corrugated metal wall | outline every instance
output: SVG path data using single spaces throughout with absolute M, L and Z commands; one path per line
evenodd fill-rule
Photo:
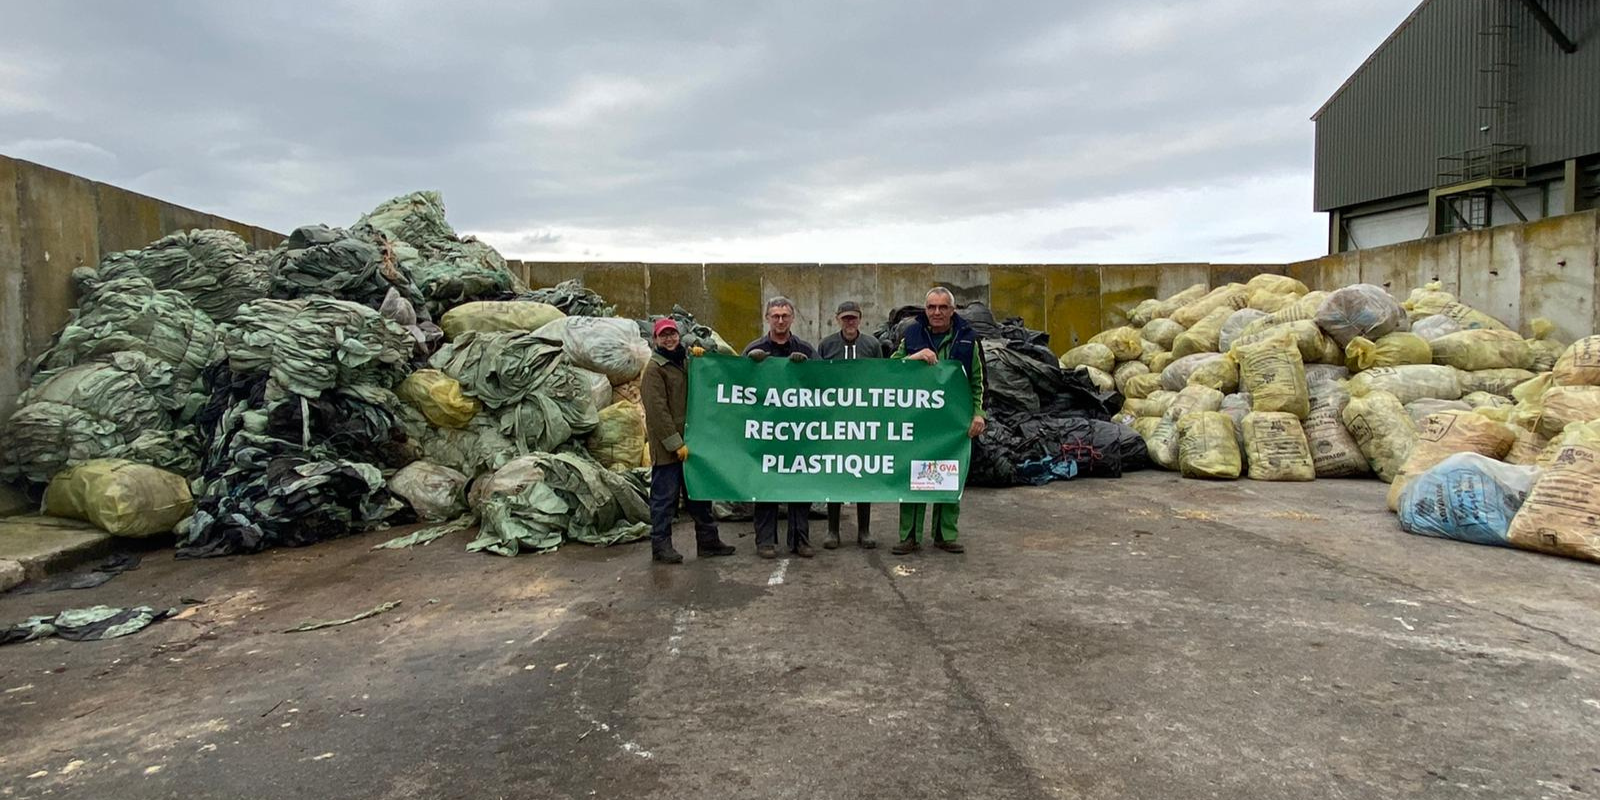
M 1530 146 L 1530 162 L 1537 165 L 1600 152 L 1600 2 L 1589 0 L 1542 0 L 1546 9 L 1578 47 L 1577 53 L 1564 54 L 1518 0 L 1429 0 L 1353 77 L 1316 119 L 1315 209 L 1321 211 L 1426 190 L 1434 185 L 1437 158 L 1491 142 L 1479 129 L 1483 118 L 1476 109 L 1478 37 L 1484 20 L 1503 4 L 1516 27 L 1513 44 L 1518 63 L 1513 96 L 1518 104 L 1518 142 Z

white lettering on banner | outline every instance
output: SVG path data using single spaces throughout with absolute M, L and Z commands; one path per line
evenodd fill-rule
M 859 478 L 865 475 L 892 474 L 896 468 L 894 455 L 824 454 L 804 456 L 781 456 L 765 453 L 762 457 L 762 472 L 782 474 L 848 474 Z
M 843 420 L 802 422 L 746 419 L 744 429 L 744 436 L 747 440 L 780 441 L 876 441 L 885 423 L 881 421 L 857 421 Z M 901 423 L 906 435 L 904 440 L 910 440 L 911 423 Z M 902 440 L 896 438 L 891 430 L 890 440 Z M 893 423 L 887 423 L 892 429 Z
M 787 408 L 872 408 L 943 409 L 946 401 L 945 390 L 877 388 L 864 389 L 855 387 L 801 388 L 781 389 L 769 387 L 760 404 L 770 407 Z M 721 404 L 756 405 L 756 391 L 754 387 L 724 384 L 717 384 L 716 401 Z
M 729 404 L 752 405 L 756 404 L 756 392 L 754 387 L 723 384 L 717 384 L 716 395 L 716 402 L 720 404 Z

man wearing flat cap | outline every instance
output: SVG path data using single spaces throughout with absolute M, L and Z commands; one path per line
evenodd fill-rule
M 848 300 L 838 306 L 835 317 L 840 330 L 824 338 L 817 347 L 819 357 L 826 360 L 880 359 L 886 357 L 882 344 L 872 335 L 861 331 L 862 311 L 859 302 Z M 870 533 L 871 503 L 857 503 L 855 507 L 858 547 L 870 550 L 878 545 Z M 828 528 L 823 548 L 834 549 L 840 546 L 840 534 L 842 503 L 828 503 Z

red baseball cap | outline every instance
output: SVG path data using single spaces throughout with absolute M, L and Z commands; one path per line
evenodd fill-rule
M 663 318 L 656 321 L 653 328 L 653 335 L 658 337 L 662 334 L 664 330 L 670 329 L 674 331 L 678 331 L 678 327 L 675 321 L 670 318 Z

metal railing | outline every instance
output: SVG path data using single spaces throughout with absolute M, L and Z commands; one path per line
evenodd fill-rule
M 1525 180 L 1528 166 L 1528 150 L 1526 145 L 1492 144 L 1474 148 L 1452 155 L 1437 158 L 1436 188 L 1440 188 L 1483 180 Z

